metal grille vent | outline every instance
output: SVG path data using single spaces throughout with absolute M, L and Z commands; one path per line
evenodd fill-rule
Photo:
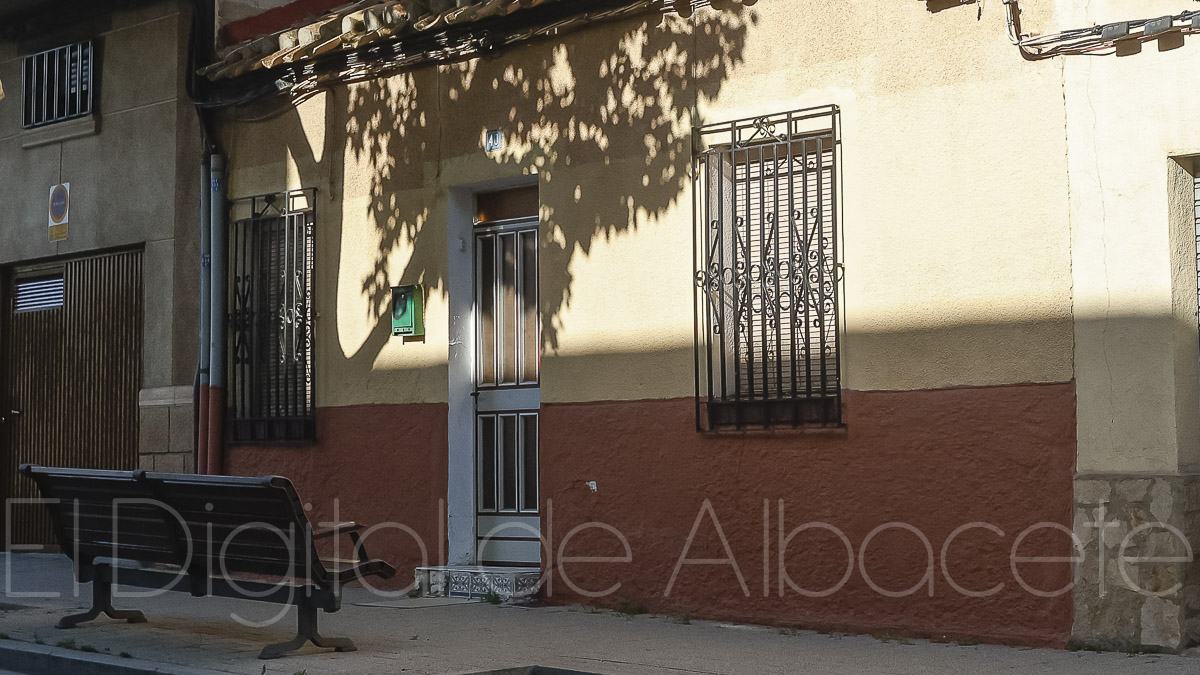
M 840 263 L 838 255 L 839 124 L 837 107 L 829 106 L 700 127 L 699 142 L 708 146 L 696 156 L 696 347 L 698 421 L 701 428 L 733 428 L 840 424 Z
M 91 114 L 93 106 L 93 46 L 90 40 L 29 55 L 24 58 L 23 71 L 24 94 L 23 127 L 29 128 L 84 116 Z
M 64 301 L 64 279 L 62 275 L 51 277 L 46 277 L 35 279 L 21 280 L 16 283 L 14 295 L 15 311 L 21 312 L 45 310 L 63 307 Z

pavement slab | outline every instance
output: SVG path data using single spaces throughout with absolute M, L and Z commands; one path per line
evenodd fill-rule
M 90 587 L 73 583 L 69 561 L 64 555 L 0 554 L 6 581 L 0 611 L 0 638 L 171 664 L 214 673 L 306 675 L 379 673 L 466 674 L 538 665 L 595 674 L 726 675 L 760 673 L 840 675 L 1079 674 L 1105 673 L 1171 675 L 1200 674 L 1200 659 L 1168 655 L 1079 652 L 852 636 L 727 624 L 651 615 L 632 616 L 584 607 L 519 607 L 441 599 L 380 598 L 363 589 L 347 589 L 341 612 L 320 617 L 322 634 L 354 638 L 359 651 L 341 654 L 308 647 L 294 655 L 269 662 L 256 657 L 263 645 L 292 638 L 296 620 L 294 608 L 219 598 L 196 598 L 176 592 L 147 597 L 129 597 L 146 592 L 136 588 L 114 596 L 117 607 L 143 609 L 149 623 L 128 624 L 103 618 L 68 631 L 53 627 L 60 616 L 89 606 Z

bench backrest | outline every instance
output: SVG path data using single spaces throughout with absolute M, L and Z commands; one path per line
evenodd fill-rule
M 210 476 L 135 471 L 129 472 L 53 468 L 24 465 L 20 470 L 36 482 L 44 498 L 60 500 L 48 506 L 62 550 L 81 565 L 90 565 L 94 557 L 114 557 L 142 562 L 176 564 L 197 575 L 242 573 L 295 577 L 321 583 L 328 577 L 313 545 L 311 527 L 291 482 L 279 476 L 254 477 Z
M 313 545 L 311 527 L 294 488 L 286 478 L 272 476 L 257 478 L 156 473 L 148 473 L 145 478 L 161 486 L 162 499 L 172 510 L 172 520 L 192 543 L 192 563 L 215 573 L 249 573 L 322 579 L 324 574 Z
M 35 481 L 50 513 L 56 536 L 64 553 L 78 561 L 88 561 L 96 557 L 113 557 L 155 563 L 179 564 L 179 546 L 174 533 L 162 516 L 161 509 L 153 505 L 154 495 L 147 483 L 136 480 L 132 472 L 62 470 L 23 466 L 19 469 Z

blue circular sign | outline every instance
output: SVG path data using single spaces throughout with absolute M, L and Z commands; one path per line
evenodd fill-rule
M 50 218 L 56 223 L 61 223 L 66 217 L 68 212 L 69 198 L 67 188 L 63 185 L 57 185 L 52 189 L 50 199 Z

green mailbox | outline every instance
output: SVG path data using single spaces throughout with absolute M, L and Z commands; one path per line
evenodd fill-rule
M 392 336 L 398 336 L 415 337 L 424 336 L 423 307 L 423 289 L 421 285 L 405 285 L 391 288 L 391 308 Z

